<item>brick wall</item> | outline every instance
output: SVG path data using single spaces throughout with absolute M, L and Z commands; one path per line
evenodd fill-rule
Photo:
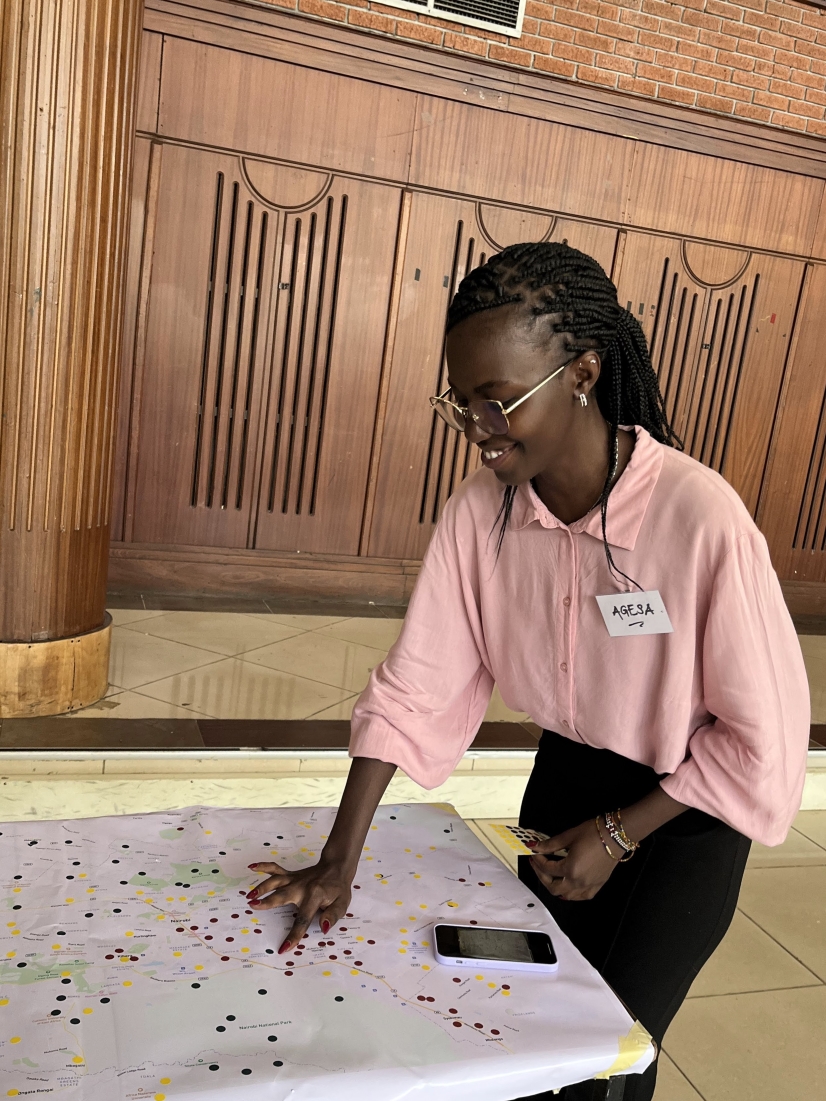
M 514 38 L 391 7 L 369 0 L 266 0 L 273 5 L 330 21 L 564 78 L 826 137 L 826 10 L 789 0 L 683 0 L 675 4 L 660 0 L 620 0 L 614 3 L 597 0 L 528 0 L 521 38 Z

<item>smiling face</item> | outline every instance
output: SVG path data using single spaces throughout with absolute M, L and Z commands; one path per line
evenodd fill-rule
M 454 327 L 447 336 L 448 379 L 456 404 L 463 405 L 472 400 L 499 400 L 506 408 L 571 359 L 571 335 L 552 331 L 560 315 L 530 316 L 521 302 L 474 313 Z M 472 424 L 466 431 L 467 438 L 482 449 L 482 461 L 503 484 L 517 485 L 564 465 L 576 450 L 573 444 L 587 421 L 599 414 L 594 400 L 590 410 L 583 410 L 579 394 L 589 395 L 599 375 L 600 361 L 596 352 L 585 352 L 508 416 L 509 427 L 506 435 L 487 436 Z

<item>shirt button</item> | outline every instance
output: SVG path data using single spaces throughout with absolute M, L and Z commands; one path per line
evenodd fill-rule
M 566 596 L 563 600 L 563 604 L 567 607 L 570 606 L 571 602 L 571 598 Z
M 563 672 L 567 672 L 568 668 L 568 667 L 567 663 L 563 662 L 560 664 L 560 668 Z

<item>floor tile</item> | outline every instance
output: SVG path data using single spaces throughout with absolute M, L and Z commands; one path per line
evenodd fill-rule
M 726 936 L 692 985 L 689 997 L 723 995 L 801 986 L 818 985 L 819 980 L 743 913 L 738 911 Z
M 184 708 L 128 690 L 117 690 L 95 704 L 60 717 L 75 721 L 78 717 L 103 719 L 178 718 L 199 717 L 191 708 Z
M 826 810 L 822 811 L 803 811 L 799 813 L 795 821 L 794 828 L 799 832 L 826 850 Z
M 333 616 L 341 618 L 361 617 L 366 618 L 403 618 L 406 611 L 406 605 L 384 605 L 371 602 L 337 600 L 333 598 L 312 599 L 287 595 L 279 596 L 265 597 L 268 610 L 275 614 L 303 614 Z
M 128 625 L 127 629 L 210 651 L 226 656 L 238 656 L 246 652 L 294 636 L 299 629 L 276 622 L 271 616 L 254 616 L 237 613 L 223 613 L 188 611 L 161 613 L 155 618 Z
M 387 651 L 396 641 L 403 625 L 403 620 L 382 618 L 352 618 L 339 621 L 322 629 L 321 633 L 346 641 Z
M 826 866 L 799 868 L 761 868 L 746 870 L 739 902 L 740 909 L 807 967 L 826 982 Z
M 256 665 L 246 660 L 228 658 L 202 668 L 167 677 L 143 687 L 142 693 L 181 706 L 188 706 L 199 712 L 220 718 L 261 719 L 303 719 L 346 698 L 350 693 L 326 684 Z
M 359 697 L 359 693 L 356 693 L 337 704 L 322 710 L 310 717 L 315 719 L 324 720 L 351 720 L 353 708 Z
M 123 627 L 115 627 L 112 632 L 109 681 L 121 688 L 134 688 L 184 671 L 215 662 L 216 655 L 205 650 L 154 637 Z
M 115 607 L 107 609 L 112 617 L 113 626 L 122 626 L 145 619 L 149 619 L 163 615 L 162 611 L 148 610 L 143 608 L 125 609 Z
M 179 719 L 114 719 L 107 721 L 79 717 L 71 722 L 62 718 L 18 719 L 4 720 L 0 734 L 0 749 L 44 749 L 48 748 L 73 749 L 195 748 L 204 746 L 197 723 L 193 718 Z
M 250 652 L 244 655 L 245 663 L 260 665 L 346 690 L 348 694 L 360 691 L 365 687 L 371 670 L 384 659 L 384 650 L 359 645 L 314 632 L 299 635 Z
M 653 1101 L 703 1101 L 701 1096 L 665 1052 L 661 1050 L 658 1059 L 657 1083 Z
M 794 866 L 817 864 L 826 864 L 826 850 L 793 827 L 783 844 L 771 848 L 757 843 L 752 844 L 749 855 L 749 867 L 771 867 Z
M 826 1016 L 826 986 L 686 1000 L 665 1036 L 664 1049 L 706 1101 L 812 1101 L 822 1094 L 826 1064 L 824 1060 L 823 1021 Z
M 205 744 L 211 748 L 230 748 L 259 747 L 271 749 L 299 749 L 303 748 L 322 749 L 346 749 L 349 743 L 350 723 L 345 721 L 318 721 L 312 718 L 292 721 L 266 720 L 249 721 L 229 719 L 225 720 L 201 720 L 198 725 Z
M 811 722 L 815 724 L 826 723 L 826 635 L 800 635 L 799 639 L 809 680 L 812 707 Z
M 255 618 L 261 618 L 306 631 L 316 630 L 341 621 L 341 617 L 306 614 L 275 614 L 268 612 L 263 616 L 256 615 Z

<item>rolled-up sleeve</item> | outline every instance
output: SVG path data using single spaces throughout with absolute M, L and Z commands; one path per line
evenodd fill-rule
M 479 729 L 492 693 L 493 680 L 484 658 L 484 644 L 478 605 L 478 577 L 473 550 L 475 535 L 471 523 L 462 535 L 460 492 L 449 501 L 428 547 L 399 638 L 385 660 L 372 671 L 368 684 L 354 708 L 351 727 L 350 756 L 376 758 L 401 767 L 409 777 L 425 788 L 434 788 L 448 777 Z
M 757 532 L 740 536 L 716 572 L 702 646 L 702 665 L 705 705 L 713 719 L 697 729 L 689 739 L 687 759 L 660 785 L 676 800 L 716 816 L 755 841 L 775 846 L 784 840 L 800 804 L 805 775 L 810 717 L 808 682 L 800 647 L 762 536 Z

